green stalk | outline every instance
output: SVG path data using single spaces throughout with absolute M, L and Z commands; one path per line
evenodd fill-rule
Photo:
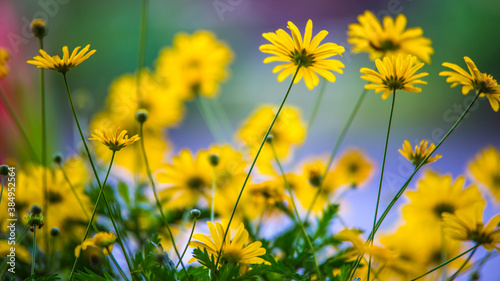
M 469 105 L 451 128 L 435 147 L 421 162 L 415 169 L 408 179 L 403 185 L 398 192 L 393 198 L 377 222 L 375 227 L 370 234 L 368 238 L 367 243 L 373 240 L 373 237 L 378 230 L 381 224 L 398 199 L 402 196 L 404 192 L 415 175 L 418 171 L 424 164 L 442 144 L 455 129 L 469 111 L 478 98 L 481 92 L 477 92 L 475 97 Z M 353 269 L 349 278 L 352 278 L 360 262 L 361 258 L 360 257 L 365 253 L 361 253 L 356 261 L 353 265 Z
M 235 214 L 236 209 L 243 193 L 244 189 L 252 171 L 255 165 L 259 155 L 269 135 L 271 130 L 281 111 L 284 105 L 292 87 L 295 79 L 300 68 L 301 64 L 299 63 L 295 72 L 285 95 L 265 135 L 264 136 L 259 148 L 256 154 L 244 181 L 234 206 L 226 229 L 221 243 L 221 248 L 218 253 L 217 260 L 215 264 L 215 268 L 217 268 L 223 248 L 224 243 L 226 239 L 231 223 Z
M 91 218 L 86 209 L 84 205 L 76 191 L 76 190 L 68 177 L 64 169 L 61 164 L 62 163 L 57 163 L 63 175 L 63 176 L 70 187 L 77 200 L 83 211 L 85 215 L 90 222 Z M 93 222 L 92 225 L 92 226 L 95 232 L 98 232 L 97 228 Z
M 392 121 L 395 102 L 396 94 L 396 89 L 394 89 L 392 95 L 393 99 L 392 100 L 390 114 L 387 131 L 384 150 L 383 159 L 379 184 L 375 211 L 373 223 L 373 228 L 372 233 L 376 232 L 374 230 L 376 225 L 379 205 L 380 201 L 381 191 L 383 182 L 383 178 L 386 160 L 388 144 L 389 140 L 390 133 Z M 370 253 L 369 257 L 368 270 L 367 281 L 369 281 L 370 277 L 371 258 L 372 258 Z M 372 237 L 371 243 L 373 246 L 373 240 L 374 234 Z
M 475 249 L 480 245 L 476 245 L 466 251 L 451 259 L 434 268 L 419 276 L 410 280 L 410 281 L 414 281 L 419 279 L 427 275 L 444 266 L 450 263 L 468 253 L 471 251 L 475 251 Z
M 310 251 L 311 251 L 315 265 L 318 276 L 320 280 L 324 280 L 322 276 L 316 256 L 314 248 L 308 236 L 304 226 L 297 209 L 292 191 L 290 186 L 286 178 L 286 176 L 279 160 L 276 153 L 273 142 L 271 140 L 270 144 L 274 157 L 282 175 L 285 183 L 285 185 L 289 193 L 291 202 L 301 230 L 303 234 Z
M 470 260 L 476 251 L 477 249 L 477 247 L 473 249 L 471 253 L 468 257 L 456 272 L 447 280 L 452 281 L 460 274 L 460 272 L 466 265 Z
M 188 248 L 194 232 L 197 220 L 196 216 L 193 221 L 193 224 L 189 238 L 187 243 L 180 258 L 180 259 L 176 265 L 176 269 L 178 267 L 182 260 Z
M 148 0 L 142 0 L 141 19 L 140 29 L 139 44 L 138 65 L 137 84 L 137 88 L 139 88 L 140 82 L 140 72 L 143 67 L 144 67 L 145 63 L 146 50 L 147 38 L 147 34 L 148 12 Z
M 349 116 L 337 139 L 333 149 L 330 155 L 327 166 L 322 176 L 321 181 L 323 184 L 325 177 L 326 177 L 340 146 L 356 115 L 368 91 L 367 89 L 364 89 L 355 106 L 353 110 Z M 308 210 L 304 221 L 308 221 L 310 214 L 315 203 L 322 190 L 322 183 L 318 188 L 318 189 Z
M 215 196 L 216 182 L 216 178 L 215 167 L 213 170 L 212 191 L 212 195 L 211 210 L 211 222 L 214 223 L 215 210 Z
M 123 271 L 112 254 L 110 253 L 112 252 L 107 249 L 110 254 L 109 256 L 113 263 L 117 268 L 120 274 L 124 280 L 128 281 L 130 279 L 128 279 Z
M 80 125 L 75 109 L 72 99 L 66 76 L 66 73 L 63 73 L 64 82 L 65 84 L 66 90 L 74 118 L 77 125 L 80 136 L 83 143 L 90 163 L 92 168 L 100 190 L 98 198 L 96 204 L 95 204 L 93 213 L 88 225 L 84 236 L 82 242 L 86 239 L 93 221 L 101 195 L 104 197 L 106 207 L 109 214 L 118 239 L 120 245 L 124 254 L 130 272 L 134 271 L 129 260 L 128 255 L 125 248 L 123 244 L 123 240 L 121 236 L 117 227 L 110 208 L 106 195 L 103 191 L 112 166 L 113 161 L 115 153 L 114 150 L 111 161 L 103 184 L 101 184 L 100 180 L 87 144 Z M 73 276 L 74 272 L 78 259 L 76 257 L 70 276 L 69 281 Z
M 156 188 L 150 167 L 145 149 L 143 130 L 143 121 L 140 124 L 140 129 L 141 147 L 144 158 L 146 168 L 149 180 L 150 180 L 157 207 L 159 210 L 160 214 L 169 234 L 173 246 L 180 263 L 185 273 L 189 281 L 190 279 L 189 275 L 182 261 L 182 258 L 177 248 L 173 234 L 169 226 L 169 224 L 163 211 L 162 205 L 159 200 Z
M 322 78 L 322 84 L 318 95 L 317 96 L 315 104 L 307 125 L 306 132 L 306 138 L 309 134 L 309 132 L 316 118 L 320 106 L 323 99 L 326 87 L 327 81 L 326 79 Z
M 32 256 L 31 273 L 31 275 L 34 275 L 35 273 L 35 265 L 36 247 L 37 249 L 36 240 L 36 234 L 37 226 L 35 223 L 33 226 L 33 241 Z M 35 278 L 32 279 L 35 280 Z
M 222 143 L 224 139 L 224 136 L 218 123 L 212 111 L 207 102 L 208 102 L 205 98 L 200 95 L 197 95 L 196 99 L 196 103 L 200 112 L 212 135 L 216 143 Z
M 1 201 L 3 200 L 1 200 L 3 195 L 4 183 L 4 177 L 2 174 L 1 178 L 1 182 L 0 197 L 0 204 L 1 206 Z
M 28 147 L 29 154 L 31 155 L 31 158 L 37 162 L 39 162 L 39 160 L 35 152 L 35 150 L 24 128 L 19 119 L 12 106 L 8 100 L 4 92 L 0 86 L 0 97 L 7 110 L 11 116 L 26 143 Z

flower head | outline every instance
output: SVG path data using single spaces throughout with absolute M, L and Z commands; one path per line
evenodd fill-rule
M 403 149 L 399 149 L 398 151 L 416 167 L 434 150 L 436 144 L 431 143 L 429 147 L 427 140 L 421 140 L 420 144 L 415 146 L 415 150 L 413 150 L 409 141 L 405 140 L 403 144 Z M 437 155 L 430 157 L 426 160 L 424 164 L 432 163 L 436 161 L 442 157 L 442 155 Z
M 292 22 L 288 21 L 288 27 L 291 31 L 292 37 L 282 29 L 277 30 L 276 33 L 264 33 L 262 36 L 273 44 L 262 44 L 259 49 L 262 52 L 274 55 L 265 59 L 264 63 L 278 61 L 287 62 L 277 66 L 273 69 L 273 73 L 280 72 L 277 79 L 281 82 L 290 75 L 293 75 L 296 71 L 298 66 L 300 65 L 299 71 L 295 79 L 294 83 L 299 82 L 304 76 L 304 81 L 309 89 L 313 89 L 319 82 L 318 73 L 330 82 L 335 82 L 336 78 L 331 71 L 335 71 L 339 73 L 343 73 L 341 68 L 345 67 L 342 62 L 329 58 L 336 55 L 340 55 L 345 51 L 344 47 L 338 45 L 334 43 L 327 43 L 320 45 L 321 41 L 325 38 L 328 32 L 324 30 L 320 31 L 317 35 L 312 38 L 312 31 L 313 25 L 311 20 L 308 20 L 305 30 L 304 38 L 302 38 L 300 31 Z
M 113 233 L 111 232 L 103 232 L 105 231 L 95 234 L 93 238 L 87 238 L 82 244 L 77 246 L 75 249 L 75 257 L 79 257 L 81 250 L 85 250 L 90 246 L 100 248 L 102 249 L 104 254 L 109 256 L 112 251 L 113 247 L 113 245 L 118 237 Z
M 473 162 L 470 163 L 468 168 L 471 173 L 473 178 L 487 187 L 493 195 L 498 203 L 500 200 L 500 154 L 497 148 L 491 146 L 481 151 L 480 155 L 477 155 Z
M 68 71 L 72 68 L 78 65 L 95 53 L 95 50 L 91 50 L 89 53 L 90 44 L 84 48 L 80 51 L 80 46 L 76 47 L 71 54 L 71 56 L 69 55 L 69 51 L 67 46 L 62 47 L 63 55 L 62 60 L 58 55 L 50 56 L 42 49 L 39 50 L 41 56 L 35 56 L 33 60 L 26 61 L 28 63 L 37 66 L 38 68 L 42 68 L 51 69 L 62 73 L 66 73 Z
M 351 149 L 343 154 L 340 158 L 338 163 L 334 169 L 332 176 L 336 178 L 335 180 L 338 185 L 342 185 L 347 184 L 357 187 L 364 183 L 368 181 L 373 171 L 373 165 L 367 157 L 362 151 L 355 149 Z
M 137 135 L 132 136 L 134 137 L 129 138 L 127 134 L 127 130 L 121 130 L 118 128 L 113 135 L 113 133 L 111 129 L 107 131 L 105 130 L 95 130 L 96 134 L 92 134 L 92 138 L 89 138 L 89 140 L 96 140 L 107 146 L 110 150 L 114 151 L 118 151 L 127 146 L 128 145 L 132 144 L 141 138 Z
M 451 88 L 462 84 L 462 92 L 465 96 L 467 94 L 472 90 L 476 90 L 481 95 L 478 97 L 487 97 L 493 110 L 496 112 L 500 109 L 500 85 L 498 85 L 496 80 L 490 75 L 480 72 L 472 60 L 468 57 L 463 57 L 468 67 L 469 73 L 468 73 L 458 65 L 445 62 L 442 65 L 453 70 L 454 71 L 443 71 L 438 74 L 441 76 L 449 76 L 446 80 L 448 83 L 452 83 Z
M 348 42 L 353 45 L 352 53 L 368 52 L 372 60 L 383 57 L 388 57 L 400 55 L 412 55 L 416 56 L 421 60 L 430 64 L 430 55 L 435 52 L 431 46 L 431 40 L 422 36 L 424 31 L 419 27 L 410 28 L 406 29 L 407 19 L 403 14 L 399 14 L 395 20 L 389 16 L 385 16 L 383 20 L 383 26 L 371 11 L 366 11 L 363 15 L 358 16 L 359 23 L 354 23 L 349 25 L 348 36 Z
M 367 68 L 361 68 L 360 72 L 367 76 L 361 76 L 361 78 L 373 83 L 365 85 L 365 89 L 374 89 L 376 93 L 384 91 L 381 98 L 387 99 L 393 91 L 400 90 L 411 92 L 421 92 L 421 88 L 414 87 L 414 84 L 427 84 L 427 82 L 417 79 L 428 75 L 428 73 L 421 73 L 414 75 L 416 71 L 420 69 L 425 63 L 419 63 L 415 65 L 414 64 L 417 58 L 414 56 L 409 55 L 404 58 L 401 54 L 396 57 L 391 57 L 390 59 L 384 56 L 383 61 L 379 59 L 375 61 L 378 72 Z
M 174 39 L 172 48 L 165 48 L 160 52 L 157 63 L 156 72 L 160 80 L 167 83 L 177 92 L 181 99 L 191 99 L 196 95 L 200 94 L 206 97 L 215 97 L 219 89 L 219 83 L 226 80 L 229 75 L 228 64 L 232 61 L 233 55 L 231 50 L 225 43 L 218 40 L 215 35 L 208 31 L 201 30 L 191 35 L 183 33 L 177 34 Z
M 500 252 L 500 229 L 498 226 L 500 222 L 500 214 L 493 217 L 485 226 L 482 219 L 484 205 L 480 204 L 475 204 L 473 210 L 464 211 L 466 210 L 457 211 L 455 214 L 443 214 L 443 219 L 444 231 L 450 238 L 463 241 L 472 241 L 479 245 L 481 245 L 489 251 L 496 249 Z
M 1 48 L 0 49 L 0 78 L 1 78 L 5 77 L 8 73 L 8 68 L 6 64 L 6 62 L 9 58 L 9 54 L 8 53 L 5 49 Z
M 215 224 L 211 222 L 206 222 L 210 231 L 210 236 L 198 233 L 193 235 L 193 238 L 200 241 L 191 241 L 189 246 L 193 248 L 197 248 L 201 250 L 206 249 L 209 256 L 213 256 L 215 260 L 217 260 L 221 246 L 222 250 L 220 259 L 221 263 L 240 264 L 254 264 L 269 263 L 260 257 L 266 253 L 266 249 L 262 248 L 262 243 L 258 241 L 249 244 L 245 246 L 249 237 L 248 231 L 244 227 L 243 222 L 239 226 L 234 237 L 230 239 L 231 235 L 229 231 L 223 246 L 222 246 L 222 242 L 227 224 L 215 222 Z M 192 257 L 189 262 L 193 262 L 196 258 Z

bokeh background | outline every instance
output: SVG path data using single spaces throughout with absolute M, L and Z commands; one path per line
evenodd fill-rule
M 453 124 L 473 96 L 462 96 L 459 88 L 452 89 L 438 73 L 443 70 L 441 62 L 450 62 L 465 67 L 463 56 L 469 56 L 481 71 L 500 77 L 499 60 L 500 1 L 437 0 L 312 1 L 292 0 L 287 1 L 243 0 L 169 1 L 151 0 L 149 8 L 146 66 L 153 68 L 160 49 L 172 45 L 173 36 L 179 32 L 191 33 L 200 29 L 211 30 L 231 47 L 234 53 L 230 79 L 222 86 L 219 98 L 211 103 L 229 118 L 224 124 L 225 139 L 234 143 L 234 133 L 243 120 L 260 104 L 279 104 L 289 82 L 279 83 L 271 71 L 273 66 L 261 63 L 267 55 L 258 51 L 259 46 L 267 42 L 260 34 L 286 27 L 288 19 L 303 30 L 307 19 L 313 19 L 315 33 L 322 29 L 329 30 L 326 40 L 345 46 L 346 52 L 342 60 L 346 65 L 344 74 L 337 75 L 337 82 L 326 85 L 326 93 L 317 117 L 303 146 L 297 150 L 293 161 L 287 163 L 287 169 L 297 167 L 300 160 L 329 154 L 344 123 L 363 89 L 364 81 L 360 79 L 359 68 L 375 66 L 366 54 L 351 54 L 346 38 L 347 25 L 357 21 L 357 16 L 369 9 L 380 18 L 385 15 L 394 16 L 402 12 L 408 17 L 408 27 L 423 27 L 425 37 L 431 38 L 435 52 L 430 63 L 421 70 L 430 73 L 421 93 L 400 93 L 397 97 L 382 196 L 382 207 L 386 205 L 407 178 L 411 167 L 397 151 L 405 139 L 414 142 L 423 138 L 436 142 Z M 38 42 L 30 33 L 29 24 L 33 18 L 40 17 L 48 21 L 49 33 L 45 40 L 45 49 L 50 53 L 59 54 L 63 45 L 72 48 L 89 44 L 98 52 L 67 75 L 79 106 L 79 116 L 88 121 L 92 115 L 102 109 L 111 81 L 126 73 L 134 73 L 137 67 L 141 1 L 18 0 L 14 1 L 0 0 L 0 46 L 8 49 L 12 56 L 9 62 L 11 72 L 0 84 L 22 119 L 38 151 L 40 146 L 38 70 L 24 62 L 38 53 Z M 438 151 L 444 157 L 432 165 L 432 169 L 457 176 L 465 173 L 469 162 L 479 151 L 489 145 L 500 147 L 500 115 L 492 110 L 485 98 L 480 100 L 469 115 Z M 390 104 L 372 91 L 367 96 L 341 148 L 356 147 L 363 149 L 374 162 L 381 163 Z M 79 140 L 74 126 L 60 74 L 47 70 L 46 77 L 49 135 L 49 155 L 59 152 L 68 155 L 77 149 Z M 209 147 L 214 141 L 195 104 L 187 102 L 184 120 L 175 128 L 169 129 L 168 136 L 173 146 L 166 161 L 182 148 L 196 150 Z M 368 229 L 372 221 L 380 163 L 367 187 L 347 195 L 341 211 L 348 225 Z M 0 103 L 0 162 L 15 160 L 21 168 L 28 155 L 21 136 Z M 295 85 L 287 103 L 301 108 L 304 120 L 310 117 L 320 86 L 310 92 L 302 82 Z M 494 280 L 500 278 L 500 270 L 494 266 L 500 259 L 494 257 L 484 269 Z M 382 227 L 388 229 L 394 227 L 399 215 L 396 211 Z M 498 206 L 489 203 L 487 220 L 500 210 Z

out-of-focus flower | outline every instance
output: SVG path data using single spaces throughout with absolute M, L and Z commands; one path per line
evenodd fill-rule
M 5 77 L 8 73 L 8 68 L 6 64 L 6 62 L 9 58 L 9 54 L 8 53 L 5 49 L 1 48 L 0 49 L 0 79 Z
M 58 55 L 50 56 L 42 49 L 39 50 L 41 56 L 35 56 L 33 60 L 26 61 L 28 63 L 37 66 L 38 68 L 42 68 L 54 70 L 60 72 L 64 74 L 72 68 L 78 65 L 87 59 L 97 51 L 93 50 L 89 52 L 90 44 L 84 48 L 80 51 L 80 46 L 76 47 L 71 54 L 71 57 L 69 54 L 68 46 L 64 46 L 62 49 L 63 51 L 63 55 L 62 60 Z
M 103 252 L 105 255 L 109 255 L 112 251 L 114 242 L 116 241 L 117 237 L 114 233 L 110 232 L 103 232 L 105 231 L 95 234 L 93 238 L 89 238 L 85 239 L 82 244 L 77 246 L 74 251 L 76 257 L 79 257 L 82 250 L 86 250 L 89 246 L 100 248 L 101 248 Z
M 127 130 L 123 130 L 117 129 L 114 134 L 112 130 L 107 130 L 100 129 L 102 130 L 95 130 L 96 134 L 92 134 L 92 138 L 89 138 L 89 140 L 95 140 L 100 142 L 106 146 L 111 150 L 116 152 L 127 146 L 132 144 L 140 139 L 139 135 L 135 135 L 129 138 L 127 134 Z
M 328 32 L 324 30 L 320 31 L 317 35 L 312 38 L 312 31 L 313 25 L 311 20 L 308 20 L 305 30 L 304 38 L 302 38 L 300 31 L 292 22 L 288 21 L 288 27 L 291 31 L 292 37 L 282 29 L 277 30 L 276 33 L 269 32 L 262 34 L 264 38 L 272 43 L 259 46 L 260 51 L 274 55 L 265 59 L 264 63 L 279 61 L 285 63 L 277 66 L 273 69 L 273 73 L 280 72 L 277 79 L 281 82 L 286 78 L 296 72 L 298 65 L 300 68 L 294 81 L 295 84 L 303 78 L 306 85 L 310 90 L 317 86 L 319 82 L 318 74 L 322 76 L 330 82 L 335 82 L 336 78 L 332 71 L 343 73 L 341 68 L 345 67 L 343 63 L 334 59 L 327 59 L 333 56 L 340 55 L 345 51 L 344 47 L 329 42 L 320 45 L 321 41 L 325 38 Z
M 477 155 L 474 161 L 469 164 L 469 170 L 475 180 L 488 187 L 497 202 L 500 201 L 500 154 L 497 148 L 491 146 L 481 151 L 481 153 Z
M 368 181 L 373 171 L 373 165 L 369 158 L 361 151 L 356 149 L 352 149 L 345 152 L 341 155 L 337 165 L 334 168 L 332 176 L 335 178 L 335 182 L 340 185 L 348 184 L 352 186 L 357 187 Z

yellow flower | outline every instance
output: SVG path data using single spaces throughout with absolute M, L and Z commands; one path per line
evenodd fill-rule
M 476 90 L 480 94 L 479 97 L 487 97 L 493 110 L 496 112 L 500 109 L 500 85 L 498 85 L 496 80 L 490 75 L 480 72 L 472 60 L 468 57 L 463 57 L 468 67 L 470 74 L 468 73 L 459 66 L 455 64 L 445 62 L 442 65 L 453 70 L 454 71 L 444 71 L 439 73 L 440 76 L 449 76 L 446 80 L 448 83 L 452 83 L 451 88 L 462 84 L 462 92 L 465 96 L 467 94 L 472 90 Z
M 35 56 L 33 60 L 26 61 L 28 63 L 37 66 L 38 68 L 42 68 L 51 69 L 62 73 L 66 73 L 68 71 L 72 68 L 78 65 L 95 53 L 95 50 L 88 51 L 90 47 L 90 44 L 84 48 L 80 51 L 78 50 L 82 47 L 79 46 L 75 48 L 70 57 L 67 45 L 63 47 L 63 57 L 62 59 L 57 55 L 51 57 L 42 49 L 39 50 L 41 56 Z
M 407 191 L 407 196 L 410 202 L 402 207 L 403 218 L 409 223 L 423 226 L 438 227 L 442 219 L 443 213 L 449 213 L 453 214 L 459 210 L 469 210 L 475 203 L 486 204 L 479 191 L 477 186 L 473 185 L 463 188 L 466 179 L 462 176 L 458 177 L 453 183 L 451 175 L 445 175 L 443 176 L 431 171 L 427 171 L 423 177 L 417 183 L 417 189 L 413 191 Z
M 164 167 L 163 171 L 159 172 L 157 177 L 159 182 L 169 186 L 158 193 L 164 204 L 165 208 L 169 210 L 176 209 L 189 208 L 195 206 L 201 198 L 207 201 L 209 190 L 211 190 L 213 175 L 213 170 L 204 154 L 198 153 L 194 159 L 190 150 L 182 149 L 179 154 L 172 159 L 172 164 L 168 164 Z
M 321 41 L 325 38 L 328 32 L 324 30 L 320 31 L 317 35 L 312 38 L 312 31 L 313 25 L 311 20 L 308 20 L 305 30 L 304 38 L 302 38 L 300 31 L 292 22 L 288 21 L 288 27 L 291 31 L 292 37 L 282 29 L 278 29 L 275 33 L 264 33 L 262 36 L 273 44 L 263 44 L 258 49 L 262 52 L 274 55 L 265 59 L 264 63 L 278 61 L 286 63 L 277 66 L 273 69 L 273 73 L 280 72 L 277 78 L 279 82 L 296 72 L 298 64 L 300 69 L 295 79 L 294 83 L 299 82 L 303 77 L 306 85 L 310 90 L 317 86 L 319 82 L 318 73 L 330 82 L 335 82 L 336 78 L 331 71 L 335 71 L 339 73 L 343 73 L 341 68 L 345 67 L 342 62 L 329 58 L 336 55 L 340 55 L 345 51 L 344 47 L 338 45 L 334 43 L 327 43 L 320 45 Z
M 291 106 L 284 106 L 273 127 L 270 133 L 273 137 L 273 145 L 276 151 L 277 156 L 281 159 L 286 158 L 289 154 L 292 146 L 300 144 L 304 141 L 305 135 L 305 128 L 301 120 L 301 114 L 299 109 Z M 275 108 L 268 105 L 264 105 L 257 109 L 244 123 L 237 133 L 237 137 L 241 140 L 251 149 L 251 153 L 255 154 L 261 143 L 275 115 Z M 258 163 L 260 171 L 267 173 L 274 173 L 270 163 L 275 160 L 270 145 L 266 143 L 263 148 L 260 154 Z
M 8 68 L 6 64 L 6 62 L 9 58 L 9 54 L 8 53 L 5 49 L 1 48 L 0 49 L 0 78 L 1 78 L 5 77 L 8 73 Z
M 348 184 L 357 187 L 368 181 L 373 171 L 373 165 L 370 160 L 366 157 L 364 153 L 356 149 L 352 149 L 347 151 L 341 156 L 339 161 L 334 170 L 332 175 L 335 179 L 337 185 L 341 185 Z
M 0 239 L 0 256 L 5 257 L 7 257 L 7 255 L 11 254 L 11 248 L 14 247 L 15 249 L 15 254 L 16 258 L 23 262 L 27 264 L 29 263 L 31 259 L 31 255 L 29 251 L 26 248 L 26 247 L 20 244 L 16 243 L 16 245 L 9 245 L 9 241 L 13 241 L 12 240 L 2 239 Z
M 141 138 L 137 135 L 132 136 L 134 137 L 129 138 L 127 134 L 127 130 L 123 130 L 117 129 L 114 135 L 111 129 L 107 131 L 102 129 L 98 131 L 96 128 L 95 133 L 97 134 L 92 134 L 92 138 L 89 138 L 89 140 L 96 140 L 100 142 L 106 146 L 111 150 L 116 152 L 120 150 L 128 145 L 132 144 Z
M 368 52 L 372 60 L 383 57 L 388 57 L 400 55 L 412 55 L 416 56 L 421 60 L 430 64 L 430 55 L 435 52 L 431 46 L 431 40 L 422 36 L 424 31 L 419 27 L 405 29 L 407 24 L 407 19 L 403 14 L 399 14 L 395 20 L 389 16 L 385 16 L 383 20 L 383 26 L 371 11 L 366 11 L 363 15 L 358 16 L 359 23 L 354 23 L 349 25 L 348 36 L 348 42 L 353 45 L 352 53 Z
M 494 249 L 500 252 L 500 229 L 498 226 L 500 222 L 500 213 L 490 219 L 490 220 L 485 227 L 482 218 L 484 206 L 483 204 L 475 204 L 473 210 L 462 210 L 458 211 L 454 214 L 443 214 L 444 231 L 450 238 L 463 241 L 472 241 L 478 245 L 481 245 L 490 252 Z
M 242 203 L 243 207 L 242 208 L 244 213 L 252 219 L 260 216 L 264 214 L 266 218 L 282 214 L 281 210 L 286 206 L 290 206 L 291 203 L 287 204 L 285 203 L 289 198 L 285 192 L 285 186 L 283 178 L 280 174 L 275 179 L 256 184 L 249 185 Z M 293 181 L 288 183 L 292 185 Z
M 481 151 L 480 155 L 477 155 L 474 161 L 469 164 L 469 170 L 475 180 L 479 182 L 488 187 L 490 191 L 493 195 L 498 203 L 500 200 L 500 154 L 497 148 L 491 146 Z
M 183 33 L 177 34 L 174 38 L 173 47 L 161 50 L 158 59 L 156 69 L 156 73 L 163 82 L 168 83 L 179 96 L 183 99 L 190 99 L 199 94 L 209 97 L 215 97 L 219 90 L 219 83 L 225 81 L 229 75 L 228 65 L 232 60 L 233 55 L 231 50 L 225 43 L 218 41 L 215 35 L 208 31 L 201 30 L 191 35 Z
M 428 73 L 423 73 L 415 74 L 415 72 L 421 68 L 425 63 L 419 63 L 415 65 L 414 64 L 417 58 L 414 56 L 408 55 L 404 59 L 402 55 L 398 55 L 397 57 L 393 56 L 389 59 L 388 57 L 384 57 L 382 62 L 380 59 L 375 60 L 376 65 L 378 72 L 367 68 L 361 68 L 360 72 L 366 75 L 360 77 L 372 83 L 365 85 L 365 89 L 374 89 L 376 93 L 384 91 L 381 98 L 387 99 L 393 91 L 400 90 L 411 92 L 421 92 L 421 88 L 414 87 L 414 84 L 427 84 L 427 82 L 417 79 L 428 75 Z
M 269 263 L 260 257 L 266 253 L 266 249 L 261 247 L 262 243 L 258 241 L 249 244 L 245 246 L 249 237 L 248 231 L 244 227 L 243 223 L 241 223 L 232 239 L 230 231 L 228 232 L 222 251 L 219 265 L 227 263 L 234 264 L 254 264 Z M 215 225 L 211 222 L 206 222 L 210 231 L 210 236 L 198 233 L 193 235 L 193 239 L 196 239 L 200 241 L 191 241 L 189 245 L 190 247 L 202 250 L 206 249 L 209 256 L 213 256 L 215 261 L 217 260 L 219 252 L 222 246 L 222 242 L 227 225 L 225 222 L 221 223 L 215 222 Z M 189 262 L 197 260 L 193 256 Z
M 412 150 L 410 142 L 406 139 L 403 144 L 403 149 L 399 149 L 398 151 L 416 167 L 434 150 L 436 144 L 432 143 L 428 146 L 428 141 L 424 140 L 421 140 L 420 144 L 415 146 L 415 150 Z M 435 162 L 443 156 L 438 154 L 437 155 L 430 157 L 425 161 L 424 165 L 430 163 Z
M 85 250 L 90 246 L 100 248 L 102 249 L 104 254 L 109 256 L 112 251 L 114 242 L 116 241 L 117 237 L 114 233 L 110 232 L 100 232 L 96 234 L 95 234 L 93 238 L 89 238 L 85 239 L 82 244 L 77 246 L 74 251 L 76 257 L 79 257 L 80 255 L 81 250 Z

